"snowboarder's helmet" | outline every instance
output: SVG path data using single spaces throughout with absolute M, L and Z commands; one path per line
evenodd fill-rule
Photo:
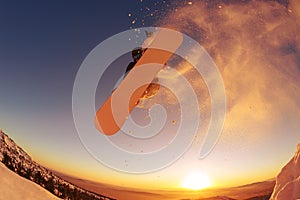
M 132 50 L 132 55 L 133 59 L 136 59 L 134 60 L 139 59 L 141 58 L 143 53 L 143 49 L 140 47 L 138 47 Z

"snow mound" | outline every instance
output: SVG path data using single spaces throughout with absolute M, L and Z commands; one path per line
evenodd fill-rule
M 5 166 L 3 163 L 0 163 L 0 186 L 1 184 L 0 191 L 0 198 L 1 200 L 12 199 L 19 200 L 23 199 L 48 200 L 58 200 L 59 198 L 55 196 L 43 188 L 32 182 L 24 178 L 19 176 L 7 168 Z
M 276 184 L 272 195 L 270 199 L 271 200 L 285 200 L 289 199 L 293 200 L 300 199 L 300 144 L 298 144 L 297 150 L 293 158 L 284 166 L 279 174 L 276 179 Z

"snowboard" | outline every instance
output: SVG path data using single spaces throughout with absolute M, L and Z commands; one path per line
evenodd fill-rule
M 145 52 L 132 69 L 104 103 L 96 113 L 95 120 L 94 119 L 95 126 L 100 132 L 106 135 L 112 135 L 118 132 L 125 122 L 132 111 L 138 103 L 141 98 L 146 95 L 147 97 L 147 91 L 151 91 L 151 82 L 157 75 L 160 70 L 164 67 L 166 62 L 171 58 L 173 54 L 181 44 L 183 39 L 182 35 L 180 33 L 166 29 L 161 29 L 155 36 L 151 44 L 147 48 Z

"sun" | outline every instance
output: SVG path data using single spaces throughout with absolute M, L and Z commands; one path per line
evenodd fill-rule
M 181 187 L 187 189 L 194 190 L 198 190 L 206 188 L 210 186 L 211 186 L 211 181 L 209 177 L 205 174 L 201 172 L 191 172 L 185 177 L 181 184 Z

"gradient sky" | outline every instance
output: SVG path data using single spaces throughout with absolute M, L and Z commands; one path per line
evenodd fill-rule
M 212 178 L 214 186 L 230 186 L 259 181 L 274 177 L 290 158 L 300 140 L 300 126 L 298 122 L 300 117 L 299 60 L 299 37 L 296 33 L 299 28 L 299 16 L 295 10 L 293 14 L 286 14 L 286 5 L 273 2 L 263 3 L 235 4 L 231 5 L 211 3 L 208 7 L 195 3 L 191 6 L 185 0 L 169 9 L 168 1 L 128 1 L 91 1 L 87 2 L 59 1 L 28 1 L 24 2 L 10 1 L 2 2 L 0 8 L 0 127 L 38 162 L 50 168 L 69 174 L 92 180 L 126 186 L 140 186 L 167 188 L 179 186 L 182 179 L 191 171 L 202 171 Z M 189 35 L 201 43 L 213 57 L 219 68 L 223 77 L 228 98 L 228 113 L 224 127 L 224 131 L 217 146 L 209 156 L 201 161 L 197 159 L 201 136 L 195 143 L 190 150 L 175 164 L 158 172 L 144 175 L 135 175 L 118 172 L 110 169 L 97 162 L 85 149 L 78 137 L 72 117 L 72 91 L 76 73 L 84 59 L 93 48 L 108 37 L 131 28 L 142 26 L 150 26 L 154 24 L 161 24 L 172 27 Z M 272 37 L 266 37 L 263 41 L 275 41 L 258 46 L 254 46 L 248 34 L 257 31 L 264 36 L 276 25 L 280 26 L 277 31 L 271 32 Z M 256 18 L 254 13 L 237 25 L 237 16 L 243 16 L 248 11 L 253 13 L 256 8 L 264 13 L 263 18 Z M 192 71 L 186 74 L 199 90 L 198 96 L 207 101 L 202 92 L 203 87 L 198 85 Z M 130 59 L 126 54 L 122 59 L 125 63 L 118 61 L 118 73 L 125 69 Z M 285 38 L 278 46 L 279 51 L 275 51 L 276 41 Z M 265 22 L 266 30 L 257 21 L 261 19 Z M 214 9 L 208 10 L 209 6 L 218 8 L 219 16 Z M 179 14 L 165 11 L 174 11 L 176 7 Z M 286 30 L 282 23 L 292 28 Z M 212 34 L 204 30 L 216 30 Z M 161 96 L 157 101 L 170 96 Z M 184 63 L 182 69 L 189 68 Z M 241 35 L 235 40 L 232 36 Z M 205 38 L 203 33 L 210 37 Z M 278 19 L 272 19 L 279 15 Z M 227 17 L 213 19 L 222 16 Z

